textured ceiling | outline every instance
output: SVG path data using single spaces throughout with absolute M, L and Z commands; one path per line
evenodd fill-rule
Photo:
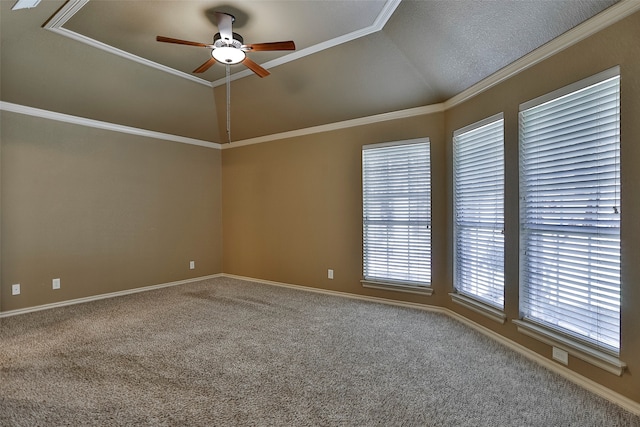
M 209 43 L 217 30 L 210 15 L 214 10 L 235 14 L 234 31 L 242 35 L 247 43 L 295 40 L 297 52 L 254 52 L 249 56 L 273 73 L 262 80 L 240 65 L 232 66 L 233 80 L 231 87 L 232 138 L 239 140 L 443 102 L 616 3 L 615 0 L 528 0 L 316 1 L 170 1 L 46 0 L 34 9 L 11 11 L 14 0 L 1 0 L 1 100 L 9 102 L 104 121 L 217 142 L 225 142 L 226 97 L 223 66 L 216 65 L 200 76 L 191 71 L 208 59 L 209 49 L 155 42 L 156 35 Z M 50 32 L 42 26 L 58 18 L 65 4 L 79 6 Z

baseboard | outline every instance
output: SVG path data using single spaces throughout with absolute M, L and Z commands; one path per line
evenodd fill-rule
M 222 273 L 221 277 L 231 278 L 235 279 L 276 286 L 329 295 L 338 296 L 351 299 L 382 303 L 389 305 L 414 308 L 433 312 L 446 313 L 447 309 L 437 306 L 431 306 L 422 304 L 389 299 L 349 293 L 305 286 L 248 277 Z
M 335 291 L 290 284 L 222 273 L 221 276 L 259 283 L 336 296 L 366 301 L 419 309 L 425 311 L 442 313 L 468 326 L 547 369 L 557 374 L 589 391 L 634 414 L 640 416 L 640 403 L 630 399 L 600 384 L 548 359 L 533 351 L 461 315 L 447 308 L 393 300 L 384 298 L 352 294 L 344 292 Z
M 72 305 L 116 297 L 153 290 L 195 282 L 214 278 L 221 277 L 223 274 L 216 274 L 212 275 L 202 276 L 194 278 L 171 282 L 130 289 L 80 298 L 53 303 L 35 306 L 22 309 L 18 309 L 0 312 L 0 318 L 8 317 L 23 314 L 44 310 Z
M 451 317 L 487 336 L 549 370 L 559 375 L 589 391 L 615 404 L 636 415 L 640 416 L 640 403 L 630 399 L 616 392 L 553 361 L 483 326 L 476 323 L 453 311 L 446 309 L 447 314 Z
M 427 305 L 337 291 L 259 279 L 250 277 L 220 273 L 211 275 L 126 290 L 31 307 L 27 308 L 0 312 L 0 318 L 12 316 L 54 308 L 94 301 L 190 283 L 220 277 L 225 277 L 304 291 L 396 306 L 413 308 L 426 311 L 445 314 L 487 336 L 555 373 L 634 414 L 640 416 L 640 402 L 636 402 L 579 374 L 561 365 L 557 364 L 535 352 L 481 325 L 476 323 L 453 311 L 443 307 Z

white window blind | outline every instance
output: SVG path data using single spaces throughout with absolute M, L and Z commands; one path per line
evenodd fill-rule
M 620 184 L 619 152 L 620 148 L 620 102 L 619 69 L 615 68 L 539 99 L 522 105 L 520 109 L 520 170 L 522 267 L 521 310 L 524 318 L 562 332 L 615 354 L 619 353 L 620 343 Z
M 501 114 L 454 132 L 454 252 L 455 274 L 454 285 L 458 293 L 469 296 L 500 309 L 504 308 L 504 179 L 503 118 Z
M 381 282 L 417 285 L 429 285 L 431 280 L 431 223 L 430 158 L 429 141 L 423 139 L 400 143 L 367 145 L 363 147 L 363 260 L 365 280 Z

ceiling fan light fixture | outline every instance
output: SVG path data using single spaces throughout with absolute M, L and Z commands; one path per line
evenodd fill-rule
M 238 48 L 225 46 L 226 47 L 219 47 L 212 50 L 211 54 L 214 59 L 223 64 L 227 64 L 231 65 L 240 63 L 244 60 L 246 56 L 245 52 Z

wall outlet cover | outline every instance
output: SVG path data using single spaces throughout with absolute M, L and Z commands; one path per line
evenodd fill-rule
M 60 278 L 57 278 L 52 280 L 52 288 L 55 289 L 60 289 L 60 287 L 61 283 Z
M 13 284 L 12 287 L 12 295 L 19 295 L 21 291 L 20 288 L 20 284 Z
M 565 365 L 568 365 L 568 352 L 559 348 L 553 346 L 552 351 L 552 358 L 557 361 Z

